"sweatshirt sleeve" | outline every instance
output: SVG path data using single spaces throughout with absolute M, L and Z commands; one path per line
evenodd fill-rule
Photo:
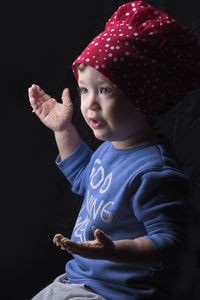
M 61 171 L 65 176 L 72 186 L 72 191 L 82 196 L 84 195 L 85 191 L 85 183 L 86 177 L 85 175 L 87 171 L 87 166 L 89 162 L 92 155 L 92 152 L 90 148 L 86 145 L 84 141 L 81 141 L 80 145 L 66 158 L 62 161 L 59 154 L 56 159 L 56 164 Z
M 176 263 L 182 252 L 186 241 L 186 234 L 188 225 L 191 219 L 191 215 L 187 206 L 187 204 L 191 191 L 192 182 L 189 178 L 180 172 L 169 169 L 162 170 L 154 170 L 140 175 L 134 180 L 135 190 L 134 196 L 132 199 L 132 206 L 137 219 L 144 224 L 147 234 L 146 236 L 149 238 L 157 249 L 161 259 L 163 267 L 169 267 L 175 263 Z

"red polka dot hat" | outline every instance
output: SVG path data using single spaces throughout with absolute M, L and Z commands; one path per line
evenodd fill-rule
M 131 99 L 138 110 L 151 122 L 155 115 L 166 112 L 170 109 L 177 103 L 182 100 L 187 91 L 190 91 L 200 87 L 200 50 L 196 38 L 183 26 L 166 13 L 142 1 L 133 1 L 125 4 L 119 7 L 106 24 L 105 30 L 95 37 L 92 41 L 74 62 L 72 68 L 74 74 L 77 80 L 78 76 L 76 69 L 77 64 L 84 63 L 94 68 L 103 74 L 115 86 Z

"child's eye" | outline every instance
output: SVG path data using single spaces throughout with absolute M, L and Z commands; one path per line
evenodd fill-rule
M 78 91 L 79 95 L 86 94 L 88 90 L 86 89 L 88 88 L 81 87 L 76 88 L 78 89 Z
M 101 94 L 107 94 L 111 91 L 107 88 L 101 88 L 100 91 Z

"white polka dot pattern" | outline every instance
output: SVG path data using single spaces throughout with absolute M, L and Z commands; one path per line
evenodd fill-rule
M 77 80 L 76 64 L 84 63 L 90 65 L 99 71 L 133 101 L 137 109 L 141 111 L 150 122 L 156 113 L 167 111 L 183 98 L 187 91 L 200 87 L 200 50 L 197 42 L 193 35 L 183 26 L 166 13 L 142 1 L 133 1 L 125 4 L 119 7 L 106 24 L 105 30 L 96 37 L 92 41 L 75 61 L 71 67 Z

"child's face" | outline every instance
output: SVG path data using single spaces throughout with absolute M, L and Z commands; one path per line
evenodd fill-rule
M 115 148 L 126 148 L 132 141 L 134 145 L 135 136 L 138 135 L 140 124 L 144 119 L 135 109 L 131 101 L 127 98 L 104 77 L 100 72 L 89 66 L 88 66 L 82 71 L 78 71 L 79 78 L 78 83 L 80 89 L 81 103 L 81 111 L 85 120 L 93 131 L 96 138 L 105 141 L 107 140 L 112 142 Z

